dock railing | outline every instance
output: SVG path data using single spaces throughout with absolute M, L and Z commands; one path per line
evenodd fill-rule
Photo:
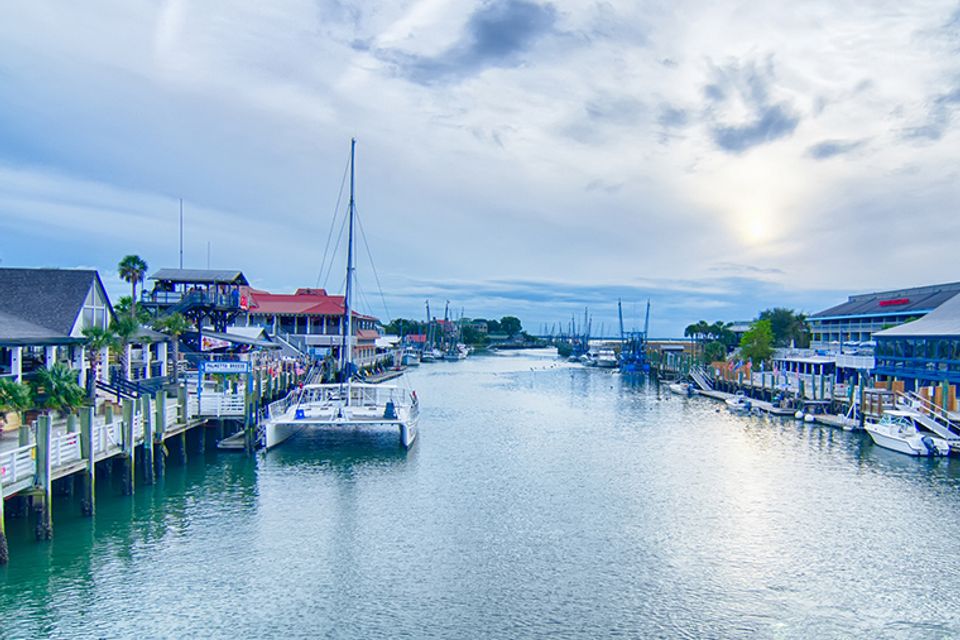
M 58 436 L 52 437 L 50 443 L 50 458 L 51 468 L 56 468 L 62 465 L 77 461 L 82 459 L 80 440 L 80 434 L 77 432 L 68 432 Z
M 27 485 L 33 482 L 37 472 L 36 461 L 36 445 L 32 444 L 15 449 L 0 454 L 0 499 L 8 494 L 2 488 L 10 487 L 14 485 L 23 484 Z
M 191 394 L 188 398 L 188 417 L 233 417 L 244 416 L 246 409 L 244 392 L 225 392 L 207 391 L 198 396 Z

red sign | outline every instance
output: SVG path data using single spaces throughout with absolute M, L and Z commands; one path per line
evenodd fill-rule
M 910 298 L 897 298 L 895 299 L 891 299 L 883 300 L 879 301 L 879 306 L 883 307 L 892 306 L 898 306 L 907 304 L 910 302 Z

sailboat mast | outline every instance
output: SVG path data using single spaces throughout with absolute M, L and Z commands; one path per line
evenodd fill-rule
M 347 390 L 347 406 L 350 402 L 350 384 L 352 376 L 353 343 L 353 335 L 351 301 L 352 287 L 355 267 L 353 251 L 354 247 L 355 186 L 355 156 L 356 138 L 351 138 L 350 165 L 350 184 L 348 238 L 347 265 L 344 304 L 344 325 L 343 344 L 341 350 L 343 365 L 341 369 L 342 375 L 346 374 Z

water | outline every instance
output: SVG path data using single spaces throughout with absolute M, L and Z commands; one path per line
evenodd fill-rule
M 424 404 L 420 440 L 409 454 L 398 450 L 395 437 L 326 437 L 299 441 L 255 460 L 224 454 L 195 455 L 186 468 L 172 464 L 161 487 L 140 487 L 133 498 L 119 497 L 117 488 L 100 483 L 97 517 L 84 520 L 71 498 L 55 502 L 55 540 L 48 545 L 31 541 L 26 520 L 9 520 L 12 564 L 0 570 L 0 638 L 304 637 L 349 638 L 878 637 L 960 637 L 960 585 L 953 546 L 960 538 L 960 460 L 917 460 L 875 448 L 864 436 L 789 421 L 732 416 L 713 401 L 658 394 L 654 385 L 558 363 L 544 354 L 525 353 L 425 365 L 410 375 Z

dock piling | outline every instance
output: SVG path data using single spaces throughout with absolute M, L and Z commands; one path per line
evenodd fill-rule
M 154 484 L 155 477 L 154 466 L 154 453 L 153 449 L 154 437 L 155 414 L 151 409 L 151 398 L 147 395 L 141 396 L 143 426 L 144 430 L 143 443 L 143 453 L 142 468 L 143 480 L 146 485 L 150 485 Z
M 52 515 L 51 511 L 52 497 L 51 462 L 50 448 L 52 436 L 52 428 L 50 415 L 42 415 L 36 420 L 37 430 L 37 475 L 39 494 L 35 497 L 40 500 L 37 510 L 36 540 L 52 540 Z
M 87 468 L 79 474 L 81 485 L 81 511 L 84 516 L 92 516 L 95 512 L 95 473 L 96 463 L 93 448 L 92 432 L 95 416 L 93 407 L 88 407 L 80 414 L 81 454 L 87 461 Z
M 134 467 L 135 459 L 134 422 L 136 409 L 134 401 L 130 399 L 125 399 L 123 403 L 123 455 L 121 456 L 123 468 L 123 495 L 133 495 L 135 488 L 135 480 Z
M 9 551 L 5 531 L 5 527 L 4 506 L 6 501 L 0 498 L 0 565 L 6 565 L 9 561 Z

